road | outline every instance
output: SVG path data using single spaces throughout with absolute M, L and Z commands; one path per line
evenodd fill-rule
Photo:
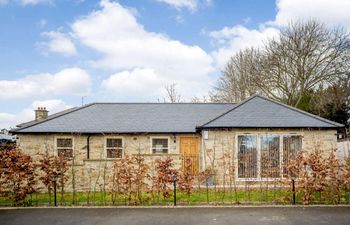
M 218 208 L 210 208 L 205 208 L 72 208 L 68 209 L 62 208 L 26 209 L 5 209 L 0 210 L 0 225 L 40 225 L 44 224 L 51 225 L 89 225 L 96 224 L 100 225 L 123 224 L 132 225 L 136 224 L 145 225 L 162 225 L 160 224 L 175 225 L 195 224 L 204 225 L 209 224 L 232 225 L 236 224 L 243 225 L 250 225 L 255 224 L 264 225 L 283 224 L 290 225 L 294 224 L 299 225 L 314 225 L 325 224 L 338 225 L 339 224 L 350 225 L 350 207 L 250 207 Z

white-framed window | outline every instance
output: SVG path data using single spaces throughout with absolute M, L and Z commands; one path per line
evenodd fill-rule
M 74 143 L 73 142 L 73 138 L 69 137 L 57 137 L 56 140 L 56 144 L 57 154 L 58 156 L 62 156 L 65 158 L 69 159 L 73 158 L 73 147 Z
M 169 138 L 165 137 L 155 137 L 151 138 L 151 152 L 154 154 L 165 154 L 169 152 Z
M 278 178 L 285 177 L 287 174 L 288 163 L 296 158 L 297 153 L 302 150 L 302 134 L 295 134 L 253 133 L 251 134 L 239 134 L 236 136 L 237 144 L 237 161 L 236 165 L 237 171 L 237 178 L 240 179 L 247 180 Z
M 123 154 L 123 139 L 121 138 L 117 138 L 109 137 L 107 138 L 106 139 L 106 157 L 109 158 L 122 158 Z

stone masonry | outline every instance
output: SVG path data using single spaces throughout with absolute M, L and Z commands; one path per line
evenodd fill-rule
M 219 185 L 223 183 L 222 175 L 227 173 L 229 163 L 235 165 L 235 157 L 237 153 L 237 144 L 236 138 L 238 134 L 257 134 L 261 135 L 268 134 L 297 134 L 302 136 L 302 143 L 303 151 L 314 151 L 316 148 L 322 150 L 326 153 L 336 148 L 337 141 L 336 130 L 318 130 L 296 129 L 225 129 L 216 130 L 214 129 L 209 131 L 208 140 L 203 140 L 199 133 L 191 135 L 187 134 L 170 134 L 110 135 L 90 135 L 89 148 L 90 149 L 89 160 L 87 157 L 88 141 L 88 135 L 70 134 L 19 134 L 17 142 L 20 149 L 34 158 L 34 160 L 38 160 L 38 154 L 47 151 L 51 154 L 57 154 L 55 143 L 56 138 L 63 137 L 73 138 L 73 144 L 75 160 L 74 170 L 76 175 L 76 191 L 100 191 L 105 182 L 111 181 L 113 160 L 106 158 L 106 151 L 105 146 L 107 137 L 121 137 L 123 140 L 124 154 L 141 154 L 152 169 L 156 158 L 173 157 L 176 169 L 181 170 L 182 160 L 180 152 L 180 137 L 185 136 L 192 136 L 199 137 L 200 170 L 210 166 L 213 159 L 215 160 L 214 167 L 217 172 L 217 177 L 216 181 Z M 151 137 L 165 137 L 169 138 L 169 150 L 168 154 L 153 154 L 151 151 Z M 71 179 L 68 179 L 66 187 L 67 192 L 71 190 Z M 41 184 L 42 191 L 46 191 Z
M 55 140 L 58 138 L 73 138 L 74 158 L 75 159 L 74 168 L 76 176 L 76 190 L 81 191 L 90 191 L 94 190 L 99 191 L 105 180 L 107 181 L 111 180 L 113 163 L 115 159 L 110 159 L 106 158 L 106 151 L 105 147 L 106 143 L 106 138 L 122 138 L 124 154 L 132 155 L 133 154 L 140 154 L 145 158 L 145 162 L 149 165 L 152 173 L 153 173 L 155 159 L 169 157 L 173 158 L 175 167 L 180 170 L 182 164 L 182 160 L 179 148 L 179 137 L 193 136 L 197 137 L 199 135 L 187 135 L 189 134 L 178 135 L 167 134 L 155 135 L 90 135 L 89 146 L 90 150 L 89 159 L 87 157 L 88 141 L 88 135 L 80 135 L 74 134 L 70 135 L 54 134 L 34 134 L 26 135 L 20 134 L 18 137 L 17 143 L 20 149 L 31 156 L 36 162 L 40 158 L 39 154 L 48 151 L 50 154 L 57 155 L 57 151 L 55 147 Z M 153 154 L 151 150 L 151 138 L 158 138 L 156 137 L 169 138 L 169 147 L 168 154 Z M 68 179 L 66 190 L 71 190 L 71 179 Z M 39 186 L 44 190 L 43 186 Z M 68 171 L 71 175 L 71 170 Z
M 258 137 L 266 135 L 280 135 L 281 138 L 284 135 L 298 135 L 302 136 L 302 151 L 308 152 L 319 151 L 324 154 L 328 154 L 333 150 L 337 150 L 337 131 L 335 130 L 290 129 L 269 129 L 258 128 L 254 129 L 227 129 L 209 130 L 208 139 L 203 141 L 202 146 L 202 171 L 207 167 L 213 168 L 213 164 L 217 175 L 216 181 L 219 185 L 223 185 L 223 178 L 225 175 L 226 183 L 225 181 L 226 186 L 229 179 L 229 172 L 230 166 L 234 168 L 237 172 L 237 150 L 238 146 L 237 139 L 237 135 L 258 135 Z M 237 174 L 232 175 L 237 179 Z

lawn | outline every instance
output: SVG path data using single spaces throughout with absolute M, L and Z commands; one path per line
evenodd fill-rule
M 237 190 L 236 192 L 227 190 L 226 191 L 220 190 L 215 193 L 211 188 L 208 192 L 204 189 L 195 191 L 190 195 L 181 192 L 177 192 L 176 200 L 178 205 L 190 205 L 207 204 L 216 205 L 239 204 L 261 205 L 262 204 L 276 204 L 281 205 L 292 204 L 292 192 L 284 189 L 268 190 L 259 190 L 259 189 L 247 191 L 243 190 Z M 141 198 L 134 197 L 130 202 L 128 198 L 122 195 L 116 196 L 114 202 L 111 193 L 97 192 L 85 193 L 87 192 L 77 192 L 75 195 L 75 199 L 73 202 L 73 193 L 65 193 L 62 198 L 61 194 L 57 192 L 57 204 L 66 206 L 79 205 L 92 205 L 96 206 L 109 205 L 173 205 L 174 199 L 173 195 L 167 198 L 163 198 L 161 193 L 159 194 L 142 193 Z M 33 193 L 26 198 L 25 206 L 38 206 L 53 205 L 54 199 L 52 194 L 51 199 L 47 193 Z M 334 203 L 326 196 L 323 196 L 316 192 L 312 197 L 313 200 L 312 204 L 330 204 Z M 9 206 L 13 205 L 12 201 L 4 197 L 0 197 L 0 206 Z M 349 194 L 344 193 L 339 200 L 339 203 L 348 203 Z M 302 204 L 302 197 L 300 193 L 296 193 L 296 204 Z M 142 199 L 141 202 L 137 199 Z

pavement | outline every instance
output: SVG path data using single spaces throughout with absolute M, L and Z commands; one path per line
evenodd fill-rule
M 132 225 L 136 224 L 149 225 L 159 225 L 163 224 L 172 225 L 195 224 L 204 225 L 208 224 L 213 225 L 217 224 L 224 225 L 232 225 L 236 224 L 243 225 L 251 225 L 255 224 L 264 225 L 284 224 L 289 225 L 317 225 L 321 224 L 342 225 L 350 225 L 350 207 L 342 206 L 344 207 L 316 207 L 311 207 L 190 207 L 168 208 L 36 208 L 14 209 L 0 209 L 0 224 L 3 225 L 40 225 L 44 224 L 53 225 L 88 225 L 96 224 L 100 225 L 123 224 Z

